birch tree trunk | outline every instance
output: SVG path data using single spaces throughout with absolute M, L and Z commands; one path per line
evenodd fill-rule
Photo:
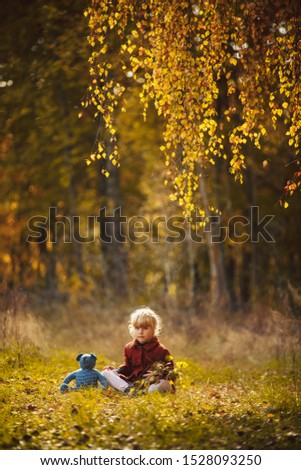
M 208 251 L 210 272 L 210 304 L 212 311 L 219 309 L 229 307 L 229 294 L 227 288 L 225 269 L 223 255 L 220 243 L 217 243 L 213 238 L 214 233 L 206 231 L 206 242 Z M 206 217 L 210 216 L 207 208 L 209 205 L 206 186 L 204 178 L 201 175 L 200 180 L 200 191 Z

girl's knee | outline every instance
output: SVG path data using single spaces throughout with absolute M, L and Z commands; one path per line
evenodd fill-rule
M 169 381 L 164 379 L 161 379 L 159 383 L 153 384 L 149 386 L 148 392 L 152 392 L 156 391 L 163 392 L 168 392 L 172 391 L 172 387 Z

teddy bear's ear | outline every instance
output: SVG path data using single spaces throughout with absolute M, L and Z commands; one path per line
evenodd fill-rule
M 90 355 L 92 359 L 93 358 L 95 360 L 97 360 L 96 354 L 95 356 L 92 352 Z
M 80 359 L 83 355 L 83 353 L 81 353 L 76 357 L 76 361 L 80 361 Z

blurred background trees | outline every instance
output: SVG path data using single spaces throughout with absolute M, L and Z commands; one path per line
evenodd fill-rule
M 110 156 L 113 150 L 109 130 L 91 108 L 81 106 L 86 100 L 90 79 L 88 62 L 91 52 L 87 39 L 89 32 L 84 0 L 32 0 L 25 3 L 19 0 L 13 6 L 8 3 L 1 6 L 2 54 L 0 74 L 1 98 L 0 213 L 0 280 L 3 290 L 22 289 L 29 297 L 66 302 L 75 297 L 82 302 L 99 301 L 101 305 L 129 308 L 145 303 L 189 319 L 194 314 L 201 317 L 212 311 L 224 315 L 238 311 L 244 313 L 260 306 L 281 308 L 300 314 L 299 292 L 301 275 L 301 255 L 298 195 L 291 198 L 288 209 L 279 206 L 284 187 L 291 176 L 291 154 L 283 123 L 283 133 L 270 127 L 259 149 L 247 144 L 244 149 L 246 167 L 243 184 L 236 183 L 229 171 L 229 161 L 217 158 L 214 167 L 203 173 L 204 185 L 199 188 L 198 198 L 207 207 L 213 205 L 221 211 L 220 219 L 211 219 L 213 232 L 188 220 L 184 221 L 181 206 L 170 198 L 169 171 L 160 147 L 166 144 L 162 137 L 164 122 L 150 99 L 147 120 L 143 120 L 143 108 L 140 102 L 142 81 L 123 71 L 115 70 L 123 87 L 127 110 L 123 112 L 122 105 L 115 107 L 114 122 L 120 158 L 120 166 L 112 164 L 109 158 L 95 158 L 89 166 L 85 162 L 105 144 L 101 151 Z M 275 216 L 267 227 L 275 242 L 269 242 L 253 233 L 257 224 L 268 214 Z M 39 243 L 27 243 L 27 236 L 34 234 L 28 225 L 30 218 L 40 216 L 40 227 L 47 229 L 47 240 L 41 228 Z M 112 42 L 107 53 L 117 69 L 116 51 Z M 120 208 L 128 223 L 122 225 L 115 210 Z M 122 243 L 109 237 L 121 228 Z M 258 220 L 251 219 L 252 207 L 259 207 Z M 174 218 L 168 230 L 161 217 Z M 176 237 L 184 233 L 184 239 L 178 244 Z M 225 98 L 221 91 L 220 104 L 222 109 Z M 167 243 L 165 237 L 173 234 L 173 241 Z M 115 215 L 108 224 L 103 217 Z M 239 108 L 235 119 L 240 121 Z M 215 238 L 219 243 L 212 243 L 212 234 Z M 235 220 L 242 223 L 233 226 Z

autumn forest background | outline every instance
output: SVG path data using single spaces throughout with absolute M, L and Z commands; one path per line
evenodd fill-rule
M 220 360 L 230 364 L 240 361 L 253 365 L 269 359 L 285 360 L 288 367 L 297 367 L 300 350 L 301 290 L 300 197 L 297 192 L 283 199 L 287 182 L 292 178 L 296 157 L 290 145 L 284 116 L 280 116 L 277 129 L 268 121 L 259 149 L 249 141 L 244 144 L 245 165 L 242 184 L 231 174 L 229 149 L 225 148 L 226 158 L 216 158 L 214 165 L 206 166 L 202 176 L 205 183 L 196 193 L 197 204 L 205 210 L 205 217 L 215 217 L 198 226 L 193 219 L 184 218 L 182 202 L 171 197 L 170 176 L 163 152 L 164 116 L 158 114 L 154 102 L 150 101 L 145 121 L 140 96 L 144 78 L 115 69 L 125 89 L 126 113 L 121 103 L 113 111 L 120 159 L 120 166 L 108 159 L 91 157 L 102 141 L 110 147 L 110 132 L 89 101 L 89 87 L 92 81 L 89 61 L 92 49 L 86 37 L 90 35 L 85 0 L 17 0 L 1 3 L 1 48 L 0 81 L 1 92 L 0 219 L 0 295 L 2 349 L 30 344 L 39 349 L 48 348 L 68 351 L 73 365 L 73 355 L 81 351 L 94 352 L 118 363 L 121 358 L 123 345 L 129 340 L 127 328 L 128 315 L 138 306 L 148 305 L 160 314 L 163 320 L 162 342 L 167 344 L 175 356 L 203 363 Z M 117 41 L 110 44 L 106 54 L 117 68 Z M 226 227 L 226 236 L 218 237 L 218 227 Z M 282 98 L 275 94 L 276 105 L 282 107 Z M 127 218 L 121 229 L 118 214 Z M 173 220 L 169 230 L 162 218 Z M 110 235 L 123 235 L 123 243 Z M 267 222 L 265 231 L 260 224 L 263 218 Z M 240 120 L 239 107 L 233 120 Z M 185 233 L 180 243 L 176 237 Z M 196 232 L 202 241 L 195 241 Z M 213 234 L 219 242 L 212 243 Z

